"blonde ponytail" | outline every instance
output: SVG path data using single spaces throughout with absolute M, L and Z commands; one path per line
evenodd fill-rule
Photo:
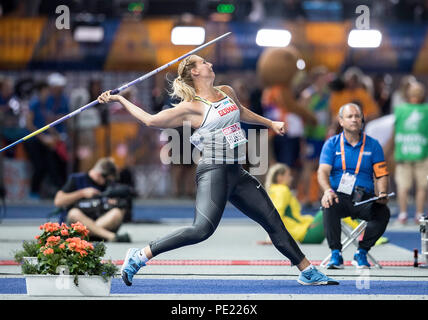
M 192 101 L 196 94 L 195 89 L 191 86 L 184 82 L 183 80 L 180 76 L 173 80 L 172 87 L 173 91 L 170 96 L 174 96 L 179 98 L 183 101 Z
M 196 63 L 193 58 L 193 54 L 180 63 L 178 69 L 178 77 L 173 80 L 172 87 L 173 91 L 170 96 L 179 98 L 183 101 L 192 101 L 196 95 L 196 92 L 194 88 L 193 79 L 191 75 L 191 69 L 195 67 Z

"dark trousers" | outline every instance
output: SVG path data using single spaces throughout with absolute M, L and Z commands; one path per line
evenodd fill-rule
M 46 146 L 36 137 L 25 142 L 24 147 L 31 163 L 33 171 L 31 179 L 31 192 L 35 193 L 39 193 L 41 188 L 42 183 L 45 177 L 49 177 L 53 186 L 57 189 L 61 188 L 64 184 L 66 180 L 67 166 L 66 162 L 61 159 L 56 153 L 55 151 Z
M 359 249 L 369 250 L 384 233 L 390 217 L 390 209 L 385 205 L 374 202 L 364 204 L 354 207 L 351 196 L 342 193 L 338 193 L 339 203 L 335 203 L 329 208 L 323 208 L 323 220 L 325 233 L 330 250 L 342 250 L 341 239 L 341 219 L 349 216 L 353 219 L 360 219 L 368 222 L 362 241 L 359 242 Z M 370 198 L 370 195 L 366 195 L 363 200 Z

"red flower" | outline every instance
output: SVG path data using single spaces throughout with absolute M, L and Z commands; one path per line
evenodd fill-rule
M 89 249 L 88 248 L 92 250 L 94 249 L 94 248 L 93 244 L 84 240 L 83 239 L 82 243 L 85 249 Z
M 88 250 L 92 250 L 95 248 L 94 247 L 91 243 L 81 239 L 82 238 L 75 237 L 66 239 L 66 241 L 70 250 L 79 253 L 82 257 L 88 255 Z
M 82 223 L 78 221 L 77 223 L 71 224 L 71 226 L 74 230 L 83 235 L 86 236 L 88 235 L 89 231 Z
M 42 225 L 38 228 L 41 230 L 44 230 L 46 232 L 52 232 L 56 231 L 60 229 L 60 225 L 57 223 L 51 223 L 49 222 Z
M 51 236 L 47 238 L 47 245 L 51 245 L 52 246 L 57 245 L 60 240 L 60 236 Z
M 82 240 L 78 237 L 71 237 L 73 238 L 69 238 L 65 240 L 65 241 L 69 243 L 74 243 L 79 242 Z
M 66 236 L 70 235 L 69 234 L 68 230 L 66 229 L 62 229 L 61 231 L 61 235 Z
M 82 257 L 88 255 L 88 253 L 84 250 L 80 250 L 78 251 Z
M 51 248 L 49 248 L 45 250 L 44 249 L 43 254 L 46 256 L 54 253 L 54 250 Z

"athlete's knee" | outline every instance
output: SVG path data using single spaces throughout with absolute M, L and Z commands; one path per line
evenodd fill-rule
M 205 240 L 209 238 L 214 232 L 214 228 L 208 223 L 204 223 L 202 224 L 194 225 L 190 230 L 191 238 L 195 243 L 204 241 Z

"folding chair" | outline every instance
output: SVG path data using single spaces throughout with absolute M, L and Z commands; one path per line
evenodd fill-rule
M 341 229 L 344 234 L 346 237 L 342 242 L 342 251 L 345 250 L 352 242 L 357 248 L 358 246 L 358 240 L 357 240 L 361 233 L 366 229 L 367 225 L 367 221 L 363 221 L 354 229 L 353 230 L 341 220 Z M 375 267 L 381 269 L 382 267 L 370 253 L 366 253 L 369 260 L 373 263 Z M 330 254 L 321 262 L 320 267 L 326 267 L 327 264 L 331 257 L 331 254 Z

